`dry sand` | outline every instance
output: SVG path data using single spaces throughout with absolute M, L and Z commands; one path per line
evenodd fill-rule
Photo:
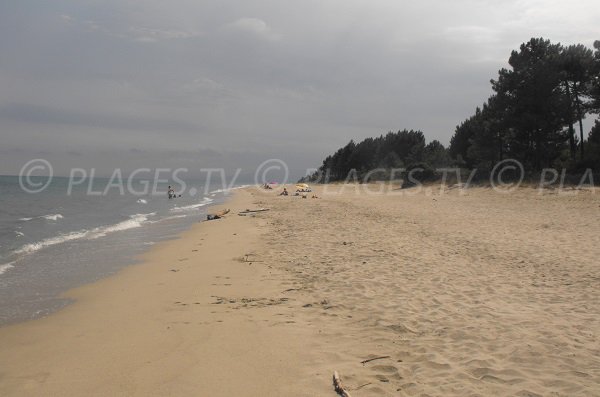
M 116 276 L 68 293 L 78 302 L 47 318 L 0 329 L 0 395 L 334 396 L 330 377 L 336 369 L 353 396 L 600 396 L 600 195 L 582 190 L 571 196 L 523 188 L 507 196 L 483 188 L 427 194 L 414 189 L 385 195 L 368 194 L 349 186 L 329 186 L 316 192 L 322 199 L 275 196 L 277 192 L 252 190 L 237 193 L 227 206 L 235 210 L 264 205 L 272 210 L 247 218 L 232 214 L 221 220 L 206 222 L 185 233 L 181 239 L 161 244 L 146 255 L 146 263 L 128 268 Z M 383 357 L 366 363 L 360 361 Z

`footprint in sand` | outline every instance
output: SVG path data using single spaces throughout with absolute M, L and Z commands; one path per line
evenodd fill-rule
M 376 365 L 371 368 L 372 371 L 378 373 L 374 377 L 380 382 L 384 383 L 388 383 L 393 380 L 394 381 L 400 381 L 404 378 L 400 374 L 395 366 L 389 365 Z

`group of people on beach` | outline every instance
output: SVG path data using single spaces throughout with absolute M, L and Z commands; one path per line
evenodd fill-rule
M 294 195 L 295 196 L 302 196 L 302 198 L 307 198 L 307 196 L 306 192 L 310 192 L 313 190 L 307 189 L 297 189 Z M 279 194 L 279 196 L 289 196 L 289 193 L 286 187 L 284 187 L 282 191 Z M 315 199 L 319 198 L 319 197 L 313 194 L 311 198 Z

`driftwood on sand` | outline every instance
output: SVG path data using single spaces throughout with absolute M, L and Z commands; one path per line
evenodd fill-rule
M 390 356 L 380 356 L 378 357 L 372 358 L 361 361 L 361 362 L 363 365 L 369 362 L 377 360 L 390 358 Z
M 345 397 L 351 397 L 349 393 L 345 390 L 342 384 L 341 379 L 337 371 L 334 371 L 333 378 L 333 385 L 335 390 L 340 396 Z
M 268 211 L 270 210 L 267 208 L 261 208 L 259 209 L 247 209 L 238 213 L 238 215 L 243 216 L 245 216 L 251 214 Z

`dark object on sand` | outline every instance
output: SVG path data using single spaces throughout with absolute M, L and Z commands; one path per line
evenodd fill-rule
M 265 208 L 260 208 L 262 209 L 257 209 L 253 210 L 247 209 L 244 211 L 239 212 L 238 215 L 243 216 L 254 213 L 268 211 L 271 209 Z
M 361 362 L 363 365 L 372 361 L 378 360 L 392 358 L 389 356 L 378 356 L 380 357 L 376 357 L 368 359 L 361 361 Z
M 213 220 L 220 219 L 230 212 L 230 210 L 228 209 L 217 212 L 216 214 L 207 214 L 207 219 L 205 220 Z

